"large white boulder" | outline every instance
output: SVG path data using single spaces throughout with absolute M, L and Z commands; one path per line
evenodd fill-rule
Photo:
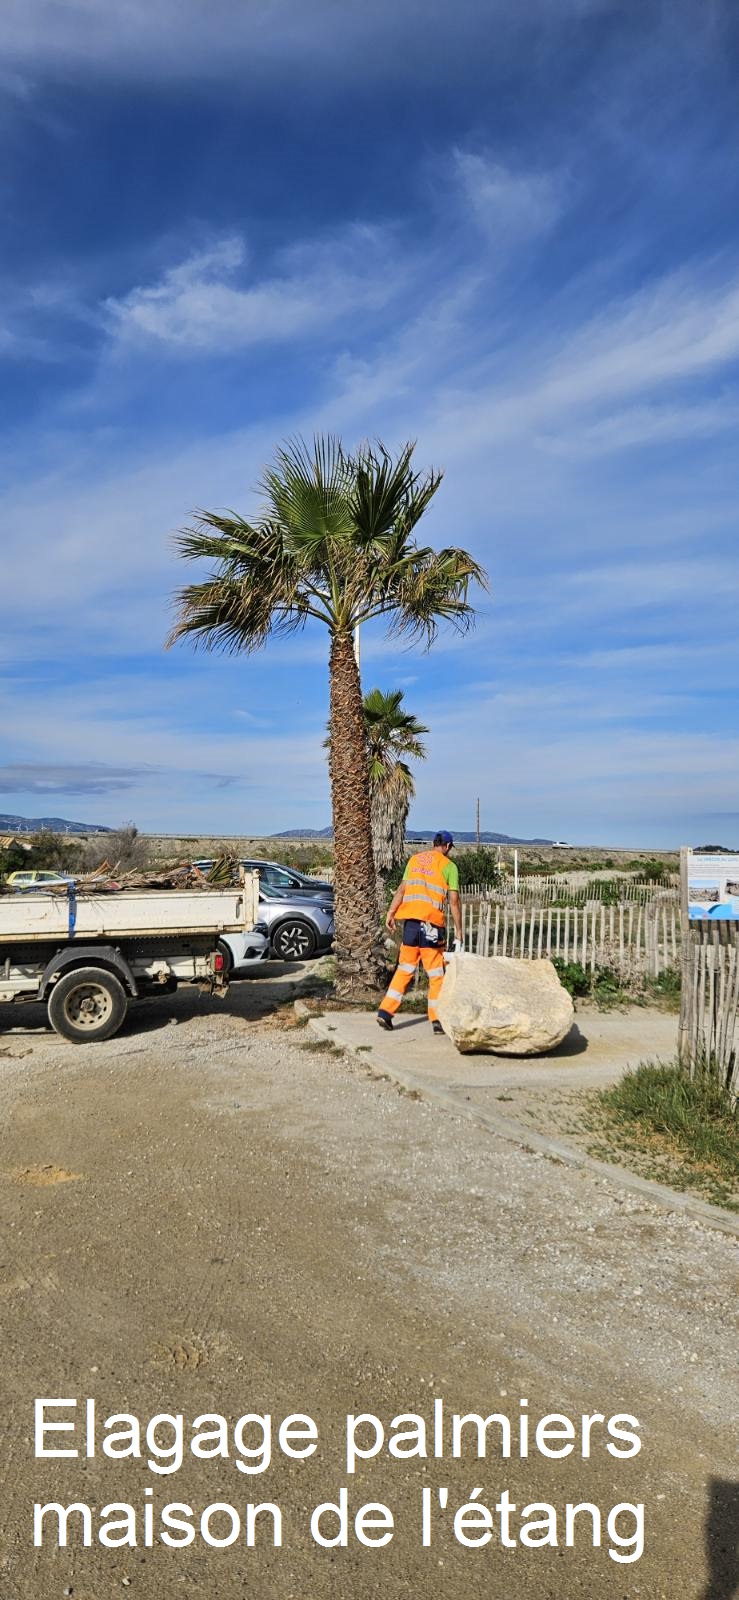
M 484 957 L 462 954 L 452 958 L 447 967 L 437 1006 L 438 1015 L 445 1032 L 462 1054 L 480 1052 L 519 1056 L 548 1053 L 564 1040 L 573 1025 L 574 1009 L 571 997 L 563 987 L 552 963 L 548 959 L 528 960 L 505 957 Z

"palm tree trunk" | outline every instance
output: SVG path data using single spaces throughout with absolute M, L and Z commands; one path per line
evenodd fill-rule
M 385 980 L 386 967 L 377 919 L 376 883 L 370 817 L 369 784 L 365 726 L 360 681 L 351 632 L 332 634 L 330 657 L 330 770 L 335 867 L 336 985 L 339 992 L 348 995 L 365 989 L 381 987 Z
M 377 912 L 378 918 L 381 926 L 385 915 L 385 890 L 382 872 L 385 866 L 384 807 L 381 794 L 370 785 L 370 815 L 374 865 Z

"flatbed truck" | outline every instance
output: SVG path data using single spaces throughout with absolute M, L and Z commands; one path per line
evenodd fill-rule
M 226 992 L 228 980 L 218 942 L 224 933 L 249 931 L 257 920 L 258 874 L 245 873 L 238 885 L 225 888 L 77 890 L 71 882 L 63 892 L 0 893 L 0 1003 L 44 1002 L 51 1026 L 65 1039 L 80 1043 L 107 1040 L 123 1025 L 131 1001 L 174 991 L 181 982 L 207 984 L 214 992 Z

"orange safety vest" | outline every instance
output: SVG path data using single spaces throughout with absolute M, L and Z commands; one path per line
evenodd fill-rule
M 442 874 L 442 867 L 448 858 L 439 850 L 431 850 L 413 855 L 409 860 L 407 870 L 408 875 L 404 880 L 404 897 L 396 914 L 396 920 L 414 919 L 431 923 L 437 926 L 445 926 L 444 904 L 448 886 Z

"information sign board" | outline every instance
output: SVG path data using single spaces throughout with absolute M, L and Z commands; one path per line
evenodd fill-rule
M 687 885 L 688 915 L 691 920 L 739 920 L 739 854 L 699 854 L 688 850 L 687 859 Z

